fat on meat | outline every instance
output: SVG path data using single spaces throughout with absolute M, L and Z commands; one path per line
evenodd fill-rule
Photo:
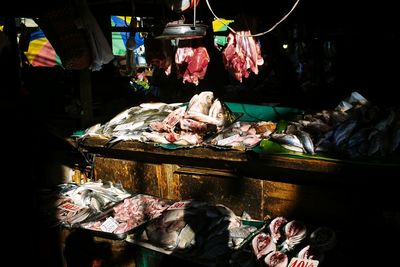
M 207 69 L 209 61 L 210 63 L 210 58 L 207 51 L 205 47 L 199 47 L 195 48 L 189 47 L 182 47 L 177 49 L 175 56 L 175 62 L 178 67 L 178 78 L 183 78 L 183 83 L 193 83 L 198 86 L 199 80 L 204 79 Z
M 264 61 L 261 55 L 261 51 L 259 43 L 256 43 L 253 37 L 247 35 L 251 35 L 250 31 L 241 31 L 234 34 L 230 33 L 228 36 L 228 43 L 222 53 L 223 55 L 223 62 L 225 67 L 238 81 L 242 82 L 243 78 L 248 78 L 251 72 L 257 75 L 259 71 L 258 66 L 264 65 Z

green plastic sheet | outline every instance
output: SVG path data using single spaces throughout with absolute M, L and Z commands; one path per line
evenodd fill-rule
M 242 121 L 252 122 L 261 121 L 271 121 L 276 122 L 280 120 L 289 120 L 295 116 L 303 113 L 303 110 L 295 108 L 289 107 L 280 107 L 264 105 L 245 104 L 241 103 L 225 102 L 226 105 L 234 112 L 243 113 L 240 119 Z

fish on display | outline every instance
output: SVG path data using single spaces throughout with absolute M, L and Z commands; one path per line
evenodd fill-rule
M 222 105 L 222 104 L 218 99 L 214 101 L 214 102 L 210 108 L 211 114 L 192 111 L 187 110 L 185 117 L 197 120 L 197 121 L 215 125 L 219 128 L 217 129 L 220 130 L 227 124 L 228 124 L 232 123 L 234 119 L 234 115 L 233 114 L 226 105 Z
M 171 143 L 164 137 L 168 134 L 167 133 L 151 132 L 143 132 L 142 135 L 142 139 L 140 139 L 144 142 L 153 142 L 161 144 L 166 144 Z
M 109 139 L 106 145 L 106 146 L 110 147 L 116 144 L 121 141 L 141 141 L 143 137 L 142 136 L 142 131 L 135 131 L 128 130 L 124 131 L 120 131 L 118 134 L 118 136 L 115 136 Z
M 285 225 L 284 230 L 286 239 L 285 240 L 281 245 L 282 245 L 282 251 L 285 251 L 284 252 L 293 250 L 296 246 L 306 238 L 307 233 L 307 229 L 305 225 L 301 222 L 296 220 L 292 220 Z
M 215 118 L 220 122 L 216 125 L 219 127 L 232 124 L 237 118 L 236 118 L 234 114 L 226 104 L 218 99 L 216 99 L 210 108 L 209 115 L 211 117 Z
M 303 259 L 317 260 L 320 263 L 324 260 L 325 256 L 323 255 L 325 254 L 320 251 L 316 249 L 314 249 L 311 245 L 307 245 L 299 251 L 297 255 L 298 258 Z
M 278 251 L 274 251 L 270 253 L 265 257 L 264 261 L 267 267 L 287 267 L 288 263 L 288 257 L 285 253 Z
M 84 141 L 86 137 L 94 136 L 109 139 L 105 145 L 109 147 L 114 145 L 121 141 L 136 141 L 166 144 L 172 143 L 177 145 L 192 146 L 198 145 L 203 142 L 203 138 L 208 138 L 216 133 L 221 131 L 227 126 L 233 123 L 238 117 L 231 111 L 227 105 L 218 99 L 214 99 L 214 95 L 212 91 L 204 91 L 193 96 L 190 100 L 187 106 L 177 103 L 170 104 L 160 103 L 144 103 L 138 106 L 129 108 L 118 114 L 106 123 L 102 125 L 97 124 L 92 127 L 87 129 L 84 135 L 80 138 L 80 142 Z M 247 143 L 253 143 L 253 140 L 248 139 Z
M 232 239 L 232 244 L 229 245 L 233 247 L 238 247 L 246 238 L 254 232 L 258 230 L 257 229 L 255 226 L 246 225 L 242 225 L 238 227 L 232 227 L 229 231 L 231 241 Z
M 122 234 L 127 232 L 151 219 L 159 217 L 164 210 L 169 207 L 169 203 L 159 198 L 147 195 L 139 194 L 129 198 L 126 198 L 120 203 L 113 207 L 112 212 L 106 219 L 102 217 L 101 219 L 80 224 L 82 228 L 88 229 L 96 231 L 108 232 L 116 234 Z M 110 229 L 101 227 L 106 221 L 111 219 L 117 227 Z
M 81 192 L 82 201 L 84 204 L 84 205 L 92 208 L 99 212 L 103 209 L 106 203 L 106 202 L 100 195 L 89 189 L 86 189 Z
M 206 203 L 191 200 L 186 202 L 185 206 L 172 204 L 170 208 L 163 212 L 161 216 L 154 220 L 150 221 L 140 239 L 168 250 L 174 250 L 175 253 L 184 253 L 194 259 L 203 260 L 215 260 L 217 256 L 226 254 L 230 249 L 238 247 L 257 228 L 242 224 L 240 218 L 231 210 L 222 204 L 210 205 Z
M 278 216 L 271 221 L 269 225 L 269 230 L 271 234 L 272 240 L 276 245 L 279 241 L 280 242 L 282 235 L 281 236 L 281 231 L 284 225 L 288 222 L 286 218 Z
M 269 234 L 262 232 L 261 232 L 252 238 L 252 249 L 255 256 L 259 259 L 264 256 L 274 251 L 276 251 L 276 245 Z
M 334 131 L 333 138 L 333 140 L 336 146 L 338 146 L 338 147 L 347 140 L 352 133 L 353 131 L 356 127 L 358 123 L 356 120 L 350 119 L 345 122 L 338 125 Z
M 143 104 L 129 108 L 121 112 L 115 116 L 109 121 L 102 125 L 97 124 L 89 128 L 85 131 L 85 135 L 94 136 L 94 135 L 101 136 L 109 138 L 117 138 L 121 135 L 125 135 L 129 131 L 142 131 L 147 129 L 150 123 L 163 120 L 165 117 L 178 107 L 179 107 L 179 103 L 172 104 L 160 103 L 143 103 Z
M 230 148 L 243 151 L 253 147 L 260 143 L 263 138 L 268 138 L 270 134 L 274 132 L 276 128 L 276 123 L 270 121 L 248 122 L 238 121 L 233 123 L 228 127 L 227 127 L 217 135 L 207 142 L 215 146 L 227 147 Z
M 194 95 L 190 100 L 188 105 L 179 107 L 168 115 L 166 117 L 163 121 L 155 121 L 150 123 L 150 128 L 153 133 L 143 133 L 144 136 L 143 141 L 149 141 L 166 144 L 171 143 L 179 145 L 190 145 L 192 146 L 201 144 L 204 138 L 211 136 L 217 132 L 222 130 L 226 125 L 231 123 L 235 119 L 234 115 L 225 104 L 217 99 L 214 100 L 213 92 L 209 91 L 205 91 L 198 94 Z
M 103 133 L 103 128 L 101 124 L 99 123 L 96 124 L 86 129 L 83 135 L 77 138 L 77 142 L 80 143 L 80 142 L 84 142 L 86 138 L 91 137 L 93 137 L 107 139 L 107 138 Z
M 107 136 L 109 137 L 112 136 L 112 133 L 115 127 L 120 124 L 122 123 L 136 112 L 139 112 L 141 108 L 138 106 L 134 106 L 123 111 L 118 114 L 102 126 L 102 133 Z
M 370 128 L 363 128 L 358 130 L 348 139 L 347 144 L 346 151 L 350 158 L 356 158 L 365 155 L 367 155 L 370 144 L 369 140 L 368 142 L 368 137 L 371 130 Z
M 181 106 L 183 107 L 179 107 L 170 113 L 161 121 L 155 121 L 150 123 L 150 128 L 154 131 L 160 132 L 163 131 L 169 132 L 173 131 L 175 127 L 179 122 L 184 115 L 186 111 L 186 106 Z
M 101 212 L 110 208 L 114 204 L 130 196 L 130 193 L 126 192 L 122 187 L 110 183 L 94 182 L 88 182 L 81 185 L 75 185 L 72 187 L 68 187 L 69 190 L 61 191 L 56 195 L 58 199 L 54 202 L 56 210 L 56 214 L 55 216 L 58 220 L 58 224 L 62 224 L 70 226 L 82 223 L 87 220 L 91 219 L 95 216 L 98 216 Z
M 207 114 L 208 115 L 211 107 L 214 101 L 214 96 L 213 92 L 209 91 L 204 91 L 199 94 L 194 95 L 190 100 L 188 105 L 187 108 L 187 114 L 189 118 L 192 114 L 196 114 L 198 113 L 206 115 Z
M 304 131 L 300 130 L 299 130 L 294 134 L 297 136 L 301 143 L 303 147 L 305 152 L 309 154 L 315 154 L 313 141 L 312 140 L 310 134 Z
M 300 141 L 296 135 L 292 134 L 282 134 L 274 133 L 270 135 L 271 140 L 278 142 L 280 144 L 287 149 L 299 152 L 303 152 L 304 150 L 303 144 Z

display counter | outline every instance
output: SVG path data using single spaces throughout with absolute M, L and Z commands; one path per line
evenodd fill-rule
M 230 207 L 237 214 L 248 213 L 255 219 L 261 220 L 276 216 L 301 219 L 318 224 L 327 224 L 342 228 L 348 224 L 348 220 L 360 218 L 367 215 L 372 209 L 376 211 L 392 210 L 397 202 L 395 190 L 391 185 L 400 165 L 393 163 L 337 160 L 333 161 L 307 157 L 295 157 L 287 155 L 279 155 L 256 153 L 252 151 L 244 151 L 225 150 L 201 147 L 176 149 L 167 149 L 150 144 L 131 141 L 118 143 L 111 147 L 106 147 L 106 139 L 88 138 L 78 146 L 86 152 L 95 154 L 94 167 L 95 179 L 109 180 L 122 183 L 125 188 L 134 192 L 149 194 L 165 198 L 177 200 L 196 198 L 215 204 L 220 203 Z

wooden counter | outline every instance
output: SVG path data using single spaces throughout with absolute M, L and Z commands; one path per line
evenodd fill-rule
M 88 138 L 79 147 L 87 152 L 96 154 L 94 169 L 96 179 L 109 180 L 122 183 L 128 190 L 176 200 L 198 198 L 214 204 L 219 203 L 226 205 L 239 215 L 244 211 L 256 219 L 265 219 L 269 217 L 282 216 L 301 219 L 319 224 L 327 224 L 340 227 L 348 223 L 348 220 L 357 219 L 370 213 L 396 209 L 397 195 L 393 186 L 395 174 L 400 170 L 400 164 L 386 163 L 375 164 L 359 162 L 330 161 L 236 151 L 207 148 L 194 148 L 170 150 L 148 144 L 137 142 L 121 142 L 111 147 L 105 147 L 106 140 Z

